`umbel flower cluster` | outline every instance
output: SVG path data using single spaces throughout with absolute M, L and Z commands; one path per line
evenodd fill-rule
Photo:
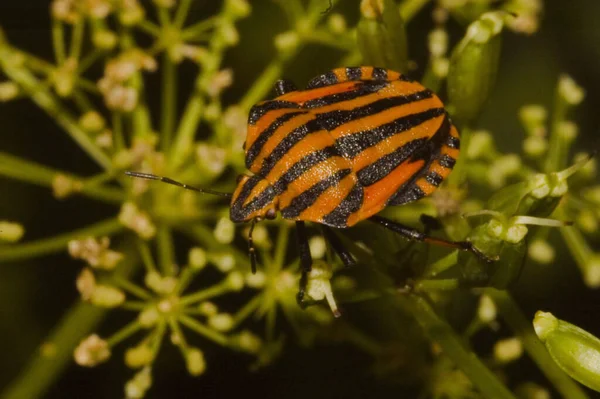
M 569 111 L 583 101 L 586 92 L 567 74 L 558 78 L 553 109 L 525 103 L 517 116 L 522 125 L 522 152 L 506 154 L 496 148 L 495 139 L 504 132 L 487 131 L 475 123 L 494 84 L 505 29 L 529 36 L 539 28 L 543 0 L 400 0 L 361 0 L 359 20 L 351 26 L 337 1 L 275 1 L 288 21 L 287 30 L 272 37 L 275 53 L 239 99 L 225 101 L 223 95 L 245 68 L 225 63 L 226 51 L 239 44 L 238 22 L 254 18 L 251 3 L 245 0 L 223 0 L 213 15 L 196 14 L 194 0 L 155 0 L 143 4 L 137 0 L 53 0 L 50 7 L 54 59 L 46 60 L 17 48 L 0 31 L 0 102 L 28 99 L 51 118 L 97 164 L 98 173 L 90 177 L 52 168 L 0 151 L 0 175 L 51 189 L 58 202 L 80 195 L 114 206 L 113 216 L 67 233 L 34 241 L 26 240 L 27 227 L 9 217 L 0 222 L 0 262 L 16 262 L 64 250 L 82 266 L 74 285 L 81 296 L 22 373 L 4 393 L 5 398 L 31 398 L 43 396 L 71 359 L 88 368 L 111 360 L 118 351 L 132 372 L 123 385 L 126 398 L 142 398 L 150 390 L 163 343 L 177 347 L 190 375 L 201 376 L 212 361 L 203 354 L 209 345 L 247 354 L 252 369 L 270 364 L 284 349 L 285 325 L 290 325 L 300 343 L 343 341 L 371 355 L 380 374 L 403 374 L 408 382 L 420 385 L 424 397 L 445 398 L 543 398 L 552 388 L 568 398 L 587 398 L 585 391 L 562 370 L 596 391 L 600 376 L 589 359 L 600 355 L 597 338 L 545 312 L 536 314 L 535 330 L 507 290 L 527 263 L 552 264 L 556 256 L 548 236 L 560 234 L 589 288 L 600 287 L 600 254 L 592 250 L 585 235 L 596 233 L 600 216 L 600 185 L 594 184 L 596 161 L 587 153 L 569 154 L 578 134 L 578 125 L 569 119 Z M 309 279 L 307 297 L 316 303 L 304 311 L 296 305 L 299 265 L 290 222 L 279 219 L 258 224 L 253 233 L 261 264 L 258 272 L 252 275 L 245 245 L 249 226 L 232 224 L 224 200 L 123 175 L 128 169 L 165 176 L 187 183 L 232 192 L 237 174 L 243 173 L 247 114 L 252 105 L 265 98 L 303 48 L 320 45 L 340 54 L 338 65 L 323 65 L 323 72 L 335 66 L 376 65 L 412 74 L 416 67 L 409 57 L 405 25 L 425 10 L 431 10 L 435 28 L 427 36 L 429 58 L 420 80 L 435 92 L 446 86 L 448 110 L 461 131 L 462 155 L 447 182 L 428 199 L 386 211 L 390 217 L 418 225 L 422 212 L 434 216 L 447 237 L 457 240 L 469 239 L 496 263 L 484 264 L 468 253 L 435 249 L 421 243 L 407 243 L 389 234 L 360 227 L 338 235 L 361 263 L 357 270 L 344 270 L 316 230 L 309 247 L 315 261 Z M 354 302 L 375 304 L 370 317 L 398 319 L 404 327 L 394 341 L 369 334 L 363 325 L 333 319 L 337 299 L 350 313 Z M 502 376 L 504 367 L 520 358 L 526 351 L 552 386 L 539 382 L 508 383 Z M 478 304 L 463 332 L 450 325 L 444 310 L 459 291 Z M 474 354 L 468 343 L 480 330 L 496 328 L 505 323 L 513 336 L 499 338 L 487 353 Z M 108 311 L 130 313 L 130 321 L 101 336 L 94 328 Z M 191 67 L 196 71 L 190 96 L 179 104 L 179 70 Z M 446 29 L 451 20 L 464 25 L 463 38 L 453 44 Z M 162 82 L 159 94 L 146 91 L 149 79 Z M 158 119 L 150 106 L 152 94 L 161 100 Z M 582 352 L 560 350 L 565 343 Z M 540 346 L 536 332 L 549 349 Z

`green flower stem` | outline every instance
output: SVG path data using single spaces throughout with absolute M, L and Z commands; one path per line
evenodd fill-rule
M 125 148 L 125 142 L 123 128 L 123 115 L 119 112 L 112 112 L 112 126 L 114 141 L 114 147 L 117 152 Z
M 431 1 L 429 0 L 405 0 L 399 5 L 399 9 L 402 19 L 406 22 L 410 21 L 425 5 Z
M 51 92 L 48 88 L 43 87 L 38 79 L 25 68 L 16 66 L 6 61 L 10 56 L 11 50 L 6 47 L 0 47 L 0 67 L 9 78 L 21 86 L 38 106 L 51 116 L 93 160 L 105 169 L 111 169 L 111 160 L 93 141 L 79 126 L 75 117 L 67 109 Z
M 162 88 L 161 121 L 161 136 L 160 145 L 163 150 L 170 148 L 175 126 L 177 103 L 177 67 L 170 57 L 170 56 L 167 50 L 163 55 L 162 72 Z
M 93 105 L 92 104 L 84 91 L 78 88 L 73 91 L 72 95 L 75 102 L 79 110 L 82 114 L 89 111 L 94 109 Z
M 123 310 L 132 311 L 138 313 L 148 308 L 148 301 L 137 301 L 129 300 L 124 302 L 124 303 L 120 305 L 119 309 Z
M 226 336 L 202 324 L 193 318 L 183 314 L 178 315 L 179 322 L 195 332 L 209 339 L 218 344 L 223 346 L 227 346 L 229 340 Z
M 587 274 L 589 260 L 593 253 L 579 229 L 573 226 L 565 227 L 559 229 L 563 238 L 581 271 L 584 276 Z
M 349 51 L 355 48 L 355 43 L 351 36 L 345 36 L 341 37 L 334 35 L 330 32 L 321 28 L 320 30 L 312 31 L 307 32 L 302 35 L 302 39 L 306 40 L 309 43 L 315 43 L 324 45 L 346 51 Z
M 587 399 L 588 396 L 581 387 L 570 378 L 567 374 L 563 372 L 550 356 L 548 352 L 535 333 L 530 322 L 521 311 L 515 301 L 508 292 L 499 290 L 492 288 L 487 288 L 484 293 L 492 298 L 498 309 L 502 317 L 508 324 L 513 331 L 522 341 L 527 352 L 552 384 L 561 395 L 563 397 L 571 399 Z
M 126 229 L 116 218 L 111 218 L 91 225 L 81 229 L 76 230 L 63 234 L 48 238 L 22 244 L 6 246 L 0 247 L 0 262 L 19 261 L 49 254 L 65 250 L 69 241 L 90 236 L 108 236 L 116 234 Z
M 297 52 L 296 50 L 292 50 L 280 55 L 275 59 L 265 68 L 263 72 L 254 82 L 254 83 L 242 98 L 239 104 L 246 114 L 249 111 L 251 107 L 262 99 L 271 91 L 276 80 L 282 75 L 284 67 L 287 61 L 294 57 Z
M 101 57 L 106 54 L 102 51 L 97 49 L 93 49 L 93 50 L 83 57 L 79 63 L 78 62 L 77 73 L 78 75 L 82 75 L 85 72 L 101 58 Z
M 175 138 L 171 146 L 169 159 L 171 164 L 169 170 L 174 171 L 180 167 L 185 162 L 185 154 L 189 153 L 193 145 L 193 138 L 200 121 L 205 104 L 205 100 L 197 88 L 194 93 L 187 103 L 178 128 L 175 134 Z
M 71 363 L 74 349 L 84 337 L 96 328 L 102 321 L 109 310 L 104 308 L 96 307 L 78 300 L 70 309 L 66 311 L 62 319 L 44 341 L 45 345 L 52 345 L 57 351 L 51 355 L 44 355 L 42 351 L 37 351 L 18 377 L 0 394 L 0 399 L 33 399 L 42 397 L 62 374 L 67 366 Z M 125 253 L 125 259 L 115 273 L 124 278 L 134 273 L 139 264 L 132 246 L 126 243 L 120 251 Z
M 69 52 L 69 58 L 79 60 L 81 53 L 83 42 L 85 23 L 85 18 L 78 18 L 73 27 L 71 34 L 71 40 Z
M 128 280 L 117 276 L 114 277 L 107 280 L 127 292 L 139 298 L 140 299 L 149 301 L 153 298 L 152 294 L 143 288 Z
M 186 28 L 182 30 L 181 35 L 182 40 L 187 41 L 198 37 L 207 33 L 211 29 L 215 26 L 218 19 L 214 17 L 212 17 L 203 20 Z
M 15 156 L 0 152 L 0 176 L 8 177 L 13 179 L 51 188 L 55 177 L 60 174 L 64 175 L 72 179 L 83 182 L 81 193 L 91 198 L 111 203 L 121 203 L 124 198 L 124 194 L 119 190 L 112 187 L 99 185 L 106 180 L 112 179 L 113 175 L 107 172 L 87 179 L 64 172 L 55 170 Z
M 64 40 L 64 26 L 62 22 L 58 20 L 54 19 L 52 25 L 51 32 L 52 30 L 53 47 L 55 55 L 56 65 L 62 65 L 66 58 L 66 54 Z
M 230 291 L 229 285 L 225 282 L 221 282 L 209 288 L 203 289 L 193 294 L 181 297 L 179 301 L 180 305 L 186 306 L 190 305 L 212 298 L 222 295 Z
M 273 272 L 278 272 L 283 268 L 288 245 L 289 238 L 290 224 L 287 222 L 280 223 L 275 252 L 273 264 L 279 269 Z
M 58 349 L 57 353 L 50 356 L 44 356 L 39 349 L 31 361 L 16 379 L 0 395 L 1 399 L 21 399 L 26 398 L 31 399 L 42 397 L 46 391 L 60 376 L 72 358 L 72 350 L 87 333 L 95 328 L 102 320 L 107 312 L 107 310 L 82 302 L 78 302 L 67 311 L 57 326 L 45 340 L 46 344 L 52 345 Z
M 233 315 L 233 327 L 232 329 L 238 326 L 245 320 L 255 312 L 263 303 L 263 296 L 264 295 L 260 294 L 255 296 Z
M 555 95 L 549 139 L 548 150 L 544 164 L 544 171 L 547 173 L 556 172 L 567 167 L 567 159 L 570 146 L 562 136 L 561 128 L 561 124 L 566 118 L 569 106 L 564 98 L 560 95 L 560 89 L 557 88 Z
M 450 358 L 465 374 L 484 397 L 491 399 L 515 399 L 515 397 L 506 387 L 486 366 L 473 352 L 465 347 L 461 339 L 447 322 L 438 316 L 427 300 L 420 296 L 412 294 L 410 295 L 401 295 L 397 296 L 398 300 L 404 304 L 406 304 L 408 308 L 430 339 L 440 345 L 444 354 Z
M 457 264 L 458 260 L 458 251 L 454 251 L 440 259 L 435 262 L 428 265 L 422 274 L 422 278 L 431 278 L 435 277 L 439 274 L 453 266 Z
M 120 329 L 107 339 L 107 342 L 110 347 L 113 347 L 131 336 L 141 329 L 142 327 L 138 320 L 134 320 L 126 325 Z
M 157 272 L 157 268 L 155 264 L 154 259 L 150 250 L 148 243 L 141 239 L 137 239 L 137 248 L 139 252 L 147 273 Z
M 174 275 L 175 271 L 175 258 L 173 238 L 171 229 L 165 225 L 159 225 L 157 231 L 157 242 L 158 248 L 159 266 L 163 275 L 170 276 Z
M 184 24 L 189 12 L 193 0 L 181 0 L 177 9 L 173 20 L 173 24 L 177 29 L 181 29 Z
M 162 35 L 162 31 L 160 27 L 147 19 L 143 19 L 143 20 L 139 22 L 136 26 L 141 30 L 150 35 L 156 38 L 160 38 Z
M 422 291 L 445 291 L 456 290 L 459 286 L 459 279 L 436 279 L 434 280 L 421 280 L 417 281 L 414 288 L 417 292 Z
M 188 348 L 188 345 L 182 330 L 176 319 L 170 316 L 167 320 L 169 326 L 174 336 L 178 337 L 177 338 L 175 345 L 179 348 L 184 356 L 185 358 L 185 349 Z

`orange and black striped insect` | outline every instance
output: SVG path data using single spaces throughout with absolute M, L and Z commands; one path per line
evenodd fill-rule
M 276 98 L 256 104 L 249 112 L 247 139 L 244 145 L 246 165 L 253 175 L 241 175 L 233 195 L 192 188 L 167 178 L 130 172 L 129 175 L 160 180 L 202 192 L 231 196 L 230 217 L 234 223 L 250 222 L 249 247 L 253 271 L 257 262 L 252 240 L 252 229 L 256 221 L 275 218 L 277 214 L 296 222 L 302 272 L 298 300 L 302 301 L 312 263 L 304 222 L 321 223 L 326 238 L 345 265 L 353 265 L 354 259 L 330 228 L 346 228 L 364 220 L 377 223 L 409 239 L 428 242 L 470 251 L 483 260 L 489 260 L 468 241 L 456 242 L 431 237 L 417 230 L 376 215 L 385 207 L 410 203 L 431 194 L 451 172 L 459 154 L 460 143 L 458 131 L 452 124 L 442 102 L 432 91 L 396 72 L 381 68 L 366 66 L 334 69 L 311 80 L 305 90 L 299 90 L 289 81 L 281 80 L 276 83 Z

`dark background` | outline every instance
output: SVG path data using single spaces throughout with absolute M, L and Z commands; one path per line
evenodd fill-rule
M 553 1 L 547 1 L 542 27 L 534 36 L 526 37 L 509 32 L 505 33 L 498 83 L 479 124 L 495 132 L 498 146 L 503 151 L 519 151 L 522 133 L 517 117 L 519 107 L 530 102 L 551 106 L 556 81 L 560 73 L 569 73 L 586 91 L 586 99 L 571 117 L 580 125 L 580 136 L 575 145 L 580 151 L 597 147 L 600 122 L 600 29 L 598 25 L 600 2 L 593 0 Z M 267 398 L 296 397 L 384 398 L 404 392 L 405 388 L 388 379 L 379 379 L 370 371 L 371 359 L 352 347 L 337 345 L 308 349 L 299 347 L 290 340 L 282 358 L 272 366 L 257 373 L 248 373 L 250 359 L 208 346 L 205 353 L 209 366 L 206 374 L 196 380 L 188 376 L 177 352 L 166 344 L 154 372 L 154 384 L 148 397 L 225 397 L 244 395 Z M 15 264 L 0 264 L 0 389 L 16 376 L 62 314 L 78 298 L 73 282 L 82 265 L 61 254 Z M 600 336 L 599 293 L 583 286 L 577 267 L 554 233 L 559 257 L 549 266 L 530 264 L 515 291 L 528 318 L 538 309 L 548 310 Z M 97 173 L 96 167 L 53 121 L 27 99 L 0 105 L 0 150 L 37 162 L 85 176 Z M 26 226 L 26 241 L 72 230 L 113 214 L 115 209 L 77 196 L 64 201 L 56 201 L 49 190 L 0 178 L 0 219 L 16 220 Z M 280 10 L 270 1 L 255 1 L 253 14 L 240 24 L 241 43 L 229 52 L 224 64 L 235 70 L 235 83 L 224 97 L 234 102 L 246 90 L 273 54 L 272 37 L 286 28 Z M 0 2 L 0 23 L 11 43 L 51 61 L 52 56 L 48 9 L 46 1 L 26 0 Z M 111 361 L 92 370 L 71 366 L 48 394 L 48 398 L 80 397 L 85 398 L 121 397 L 123 383 L 132 373 L 122 365 L 121 352 L 117 348 Z M 335 65 L 337 58 L 330 50 L 310 46 L 288 68 L 286 75 L 300 84 Z M 431 26 L 429 8 L 409 24 L 411 56 L 422 67 L 426 56 L 425 37 Z M 530 361 L 523 359 L 508 368 L 510 373 L 532 377 L 543 383 Z M 193 10 L 192 17 L 211 12 L 215 5 L 199 2 Z M 341 9 L 348 8 L 347 15 L 356 15 L 357 1 L 343 1 Z M 193 70 L 188 68 L 181 75 L 182 88 L 191 79 Z M 460 27 L 450 23 L 452 38 L 460 37 Z M 108 321 L 120 325 L 118 316 Z M 413 77 L 418 78 L 423 70 L 416 70 Z M 598 236 L 592 244 L 598 250 Z M 158 80 L 152 84 L 159 91 Z

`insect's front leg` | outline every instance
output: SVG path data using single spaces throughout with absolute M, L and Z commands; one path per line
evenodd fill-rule
M 308 280 L 308 274 L 312 268 L 312 259 L 310 251 L 309 243 L 304 221 L 296 221 L 296 231 L 300 257 L 300 264 L 302 273 L 299 285 L 299 290 L 297 294 L 297 302 L 301 307 L 305 307 L 304 298 L 306 291 Z
M 332 229 L 324 225 L 322 227 L 325 238 L 331 245 L 338 256 L 346 267 L 353 266 L 357 263 L 354 258 L 350 252 L 344 246 L 339 238 Z

